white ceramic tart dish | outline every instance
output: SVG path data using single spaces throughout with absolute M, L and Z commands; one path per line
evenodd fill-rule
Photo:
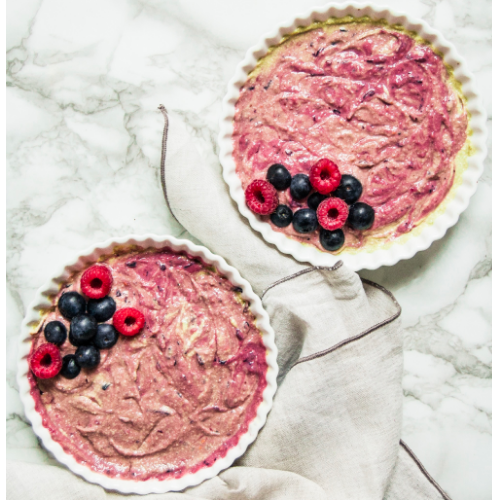
M 386 8 L 363 4 L 346 3 L 327 6 L 307 13 L 284 24 L 265 36 L 259 43 L 249 49 L 244 59 L 237 68 L 236 73 L 229 83 L 227 93 L 223 100 L 223 106 L 219 137 L 220 159 L 223 169 L 223 176 L 229 187 L 231 196 L 238 206 L 239 210 L 248 220 L 253 229 L 260 232 L 266 241 L 275 245 L 281 252 L 293 256 L 296 260 L 318 266 L 330 266 L 341 260 L 353 270 L 374 269 L 384 265 L 393 265 L 402 260 L 411 258 L 418 252 L 426 249 L 435 241 L 443 237 L 447 230 L 457 222 L 460 215 L 467 207 L 483 170 L 483 162 L 486 155 L 486 117 L 476 91 L 472 74 L 467 70 L 465 62 L 450 43 L 439 33 L 422 20 L 412 18 Z M 465 99 L 468 116 L 468 135 L 466 144 L 470 155 L 464 160 L 462 171 L 458 169 L 453 186 L 439 206 L 431 212 L 410 231 L 382 244 L 357 248 L 343 248 L 334 254 L 291 238 L 273 228 L 271 224 L 261 219 L 248 208 L 241 180 L 236 171 L 233 142 L 235 107 L 248 76 L 256 67 L 260 59 L 281 42 L 285 36 L 318 22 L 323 23 L 333 18 L 343 19 L 348 17 L 368 19 L 375 22 L 384 21 L 389 26 L 399 27 L 425 40 L 441 57 L 447 68 L 452 70 L 454 79 L 461 85 L 460 94 Z
M 77 255 L 61 268 L 57 275 L 42 286 L 29 306 L 21 328 L 21 332 L 17 378 L 20 396 L 27 417 L 31 423 L 35 433 L 40 439 L 44 447 L 62 464 L 89 482 L 98 484 L 106 489 L 128 494 L 133 493 L 139 494 L 162 493 L 170 491 L 179 491 L 214 477 L 240 457 L 254 440 L 265 422 L 272 405 L 278 371 L 277 361 L 277 350 L 274 339 L 274 333 L 260 299 L 253 291 L 249 283 L 241 277 L 238 271 L 204 247 L 172 237 L 147 234 L 142 236 L 132 235 L 108 240 Z M 144 480 L 124 479 L 97 472 L 78 461 L 57 442 L 42 422 L 42 416 L 36 409 L 29 379 L 30 368 L 28 359 L 34 335 L 40 330 L 43 319 L 50 310 L 54 310 L 53 300 L 63 285 L 77 273 L 108 256 L 127 253 L 127 249 L 136 252 L 161 250 L 167 248 L 175 252 L 183 252 L 209 266 L 214 266 L 220 275 L 228 280 L 230 285 L 236 287 L 240 298 L 248 305 L 248 310 L 255 319 L 254 324 L 262 339 L 265 349 L 265 360 L 267 364 L 262 400 L 258 404 L 255 416 L 249 421 L 247 430 L 239 436 L 236 444 L 231 443 L 225 455 L 221 455 L 217 460 L 192 472 L 187 472 L 179 477 L 168 477 L 164 479 L 150 478 Z

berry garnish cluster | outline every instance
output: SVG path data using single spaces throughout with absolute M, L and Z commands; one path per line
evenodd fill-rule
M 362 183 L 353 176 L 341 174 L 336 164 L 329 159 L 323 158 L 313 165 L 308 175 L 301 173 L 292 177 L 287 168 L 280 164 L 274 164 L 267 170 L 267 180 L 255 180 L 246 188 L 245 195 L 247 204 L 252 211 L 260 215 L 270 215 L 271 222 L 278 227 L 283 228 L 292 224 L 295 231 L 302 234 L 313 232 L 320 228 L 320 243 L 327 251 L 336 251 L 344 245 L 345 237 L 342 228 L 346 224 L 353 229 L 358 230 L 370 229 L 374 221 L 374 209 L 365 203 L 358 201 L 362 193 Z M 290 194 L 293 199 L 300 202 L 307 198 L 307 208 L 301 208 L 293 212 L 290 206 L 279 204 L 278 191 L 290 190 Z
M 42 344 L 30 357 L 30 367 L 36 377 L 43 379 L 52 378 L 59 373 L 66 378 L 73 379 L 80 373 L 81 368 L 92 368 L 100 363 L 100 350 L 112 348 L 118 340 L 119 333 L 128 336 L 136 335 L 143 328 L 145 321 L 144 315 L 139 310 L 132 308 L 124 308 L 117 311 L 114 299 L 108 295 L 111 289 L 113 280 L 110 270 L 105 265 L 94 265 L 86 270 L 81 277 L 80 284 L 83 295 L 75 291 L 65 293 L 59 298 L 57 306 L 61 315 L 70 322 L 69 336 L 66 327 L 61 321 L 52 321 L 46 324 L 44 332 L 47 343 Z M 71 344 L 77 347 L 76 352 L 62 357 L 59 348 L 68 339 Z M 105 322 L 112 319 L 112 324 Z

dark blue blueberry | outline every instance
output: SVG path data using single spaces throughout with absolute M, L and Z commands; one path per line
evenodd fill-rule
M 76 355 L 70 354 L 63 357 L 62 362 L 62 368 L 60 372 L 62 376 L 68 379 L 72 379 L 78 376 L 81 369 L 76 360 Z
M 76 316 L 85 312 L 86 306 L 86 302 L 83 296 L 78 293 L 73 291 L 74 292 L 68 292 L 64 294 L 59 298 L 58 302 L 58 306 L 59 310 L 64 317 L 68 319 L 71 319 Z
M 357 202 L 350 206 L 347 222 L 353 229 L 360 230 L 365 230 L 370 228 L 373 224 L 375 215 L 372 207 L 362 202 Z
M 89 342 L 95 335 L 97 331 L 97 322 L 95 318 L 87 314 L 82 314 L 75 317 L 71 320 L 69 339 L 71 343 L 76 346 L 81 346 L 89 343 Z
M 113 298 L 107 296 L 101 299 L 91 299 L 88 301 L 87 308 L 88 313 L 92 316 L 99 322 L 104 322 L 111 318 L 115 312 L 116 308 L 116 304 Z
M 93 339 L 93 342 L 96 347 L 100 349 L 108 349 L 112 347 L 116 344 L 119 335 L 117 331 L 113 325 L 109 324 L 99 324 L 97 327 L 97 332 Z
M 77 348 L 75 355 L 76 357 L 76 361 L 80 367 L 90 368 L 94 367 L 98 365 L 100 361 L 100 352 L 95 346 L 91 345 L 85 345 Z
M 68 339 L 71 344 L 75 346 L 84 345 L 88 343 L 88 341 L 81 341 L 75 338 L 72 333 L 70 328 L 69 336 L 68 334 Z
M 293 216 L 293 212 L 288 206 L 284 205 L 278 205 L 274 213 L 271 214 L 270 218 L 272 223 L 278 227 L 282 228 L 288 226 L 292 222 Z
M 323 247 L 324 248 L 329 251 L 335 251 L 342 247 L 345 241 L 345 237 L 342 229 L 339 229 L 331 231 L 321 228 L 320 233 L 320 242 Z
M 296 200 L 301 200 L 307 196 L 310 192 L 312 188 L 310 183 L 309 178 L 306 174 L 297 174 L 292 178 L 290 186 L 290 192 L 292 197 Z
M 54 344 L 59 346 L 63 344 L 67 337 L 67 330 L 65 326 L 62 322 L 58 321 L 51 321 L 45 326 L 44 330 L 44 334 L 47 341 Z
M 321 202 L 328 197 L 325 195 L 315 192 L 308 197 L 307 202 L 308 205 L 310 209 L 316 210 Z
M 346 203 L 351 204 L 355 203 L 360 197 L 362 193 L 362 184 L 358 179 L 353 176 L 349 175 L 342 175 L 341 182 L 333 194 L 333 196 L 343 199 Z
M 283 165 L 279 164 L 274 164 L 268 169 L 267 176 L 267 180 L 278 190 L 284 190 L 290 187 L 291 182 L 292 178 L 290 173 Z
M 293 218 L 292 223 L 295 230 L 300 233 L 308 233 L 312 232 L 316 230 L 318 226 L 318 222 L 315 210 L 308 208 L 306 209 L 300 209 L 295 212 Z

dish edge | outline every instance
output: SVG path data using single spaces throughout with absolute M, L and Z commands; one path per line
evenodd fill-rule
M 219 148 L 219 159 L 223 168 L 223 178 L 228 185 L 231 197 L 236 203 L 241 214 L 247 218 L 252 228 L 260 233 L 267 242 L 273 244 L 283 253 L 290 255 L 300 262 L 308 262 L 315 266 L 331 266 L 340 260 L 354 271 L 364 269 L 373 270 L 383 266 L 393 265 L 402 260 L 411 259 L 417 252 L 428 249 L 432 243 L 443 237 L 447 230 L 457 223 L 460 215 L 468 206 L 483 170 L 483 162 L 486 156 L 486 115 L 481 104 L 479 95 L 475 89 L 475 78 L 468 70 L 465 61 L 458 53 L 454 46 L 438 31 L 430 27 L 424 20 L 416 19 L 383 6 L 374 6 L 368 3 L 329 4 L 319 9 L 314 9 L 283 24 L 274 31 L 267 34 L 255 45 L 248 50 L 243 61 L 239 64 L 233 77 L 228 84 L 226 94 L 222 102 L 222 113 L 218 138 Z M 436 49 L 442 52 L 444 61 L 453 68 L 455 78 L 461 82 L 463 93 L 467 99 L 467 108 L 470 114 L 470 127 L 473 132 L 470 141 L 475 153 L 468 157 L 468 166 L 463 174 L 462 183 L 457 189 L 454 197 L 447 205 L 444 213 L 440 214 L 432 224 L 425 227 L 420 234 L 414 235 L 403 243 L 394 242 L 389 248 L 355 254 L 343 254 L 335 255 L 321 251 L 313 246 L 306 246 L 272 229 L 271 225 L 258 219 L 247 207 L 241 182 L 235 171 L 235 164 L 232 156 L 233 148 L 232 142 L 234 107 L 239 95 L 240 89 L 246 80 L 248 74 L 255 66 L 259 58 L 265 55 L 270 47 L 278 43 L 284 35 L 291 33 L 300 26 L 306 26 L 315 21 L 325 21 L 331 17 L 343 17 L 350 15 L 355 17 L 368 16 L 376 20 L 385 19 L 391 24 L 402 24 L 407 30 L 415 31 L 424 38 L 430 41 Z
M 51 452 L 58 461 L 89 482 L 97 484 L 108 490 L 112 490 L 124 493 L 148 494 L 182 490 L 212 478 L 228 467 L 245 452 L 265 423 L 277 388 L 278 365 L 274 331 L 271 326 L 268 314 L 263 307 L 260 299 L 253 291 L 249 282 L 241 277 L 239 272 L 221 257 L 214 254 L 204 247 L 183 239 L 167 236 L 147 235 L 130 235 L 120 238 L 112 238 L 85 250 L 62 266 L 61 272 L 41 286 L 27 309 L 26 315 L 22 323 L 18 354 L 17 380 L 20 396 L 26 416 L 31 423 L 35 433 L 40 439 L 47 450 Z M 59 291 L 60 283 L 68 277 L 71 271 L 80 270 L 90 263 L 95 262 L 102 255 L 109 255 L 116 246 L 129 244 L 158 248 L 167 246 L 177 251 L 185 251 L 194 256 L 201 257 L 206 263 L 215 265 L 217 269 L 235 285 L 243 289 L 242 296 L 250 302 L 250 309 L 256 318 L 256 323 L 262 334 L 262 338 L 267 351 L 266 356 L 268 367 L 266 378 L 267 385 L 263 393 L 263 400 L 259 406 L 255 417 L 251 422 L 247 432 L 240 437 L 238 444 L 229 450 L 226 456 L 216 462 L 210 467 L 201 469 L 192 474 L 187 474 L 178 479 L 162 480 L 151 479 L 142 482 L 111 478 L 98 473 L 79 463 L 69 454 L 64 451 L 60 444 L 53 440 L 47 428 L 42 425 L 42 418 L 35 408 L 35 404 L 30 392 L 30 386 L 27 375 L 29 370 L 28 359 L 30 348 L 34 321 L 39 322 L 41 318 L 40 312 L 43 307 L 52 304 L 48 296 Z

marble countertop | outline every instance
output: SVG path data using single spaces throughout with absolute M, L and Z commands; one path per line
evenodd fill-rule
M 268 1 L 214 0 L 129 0 L 8 0 L 7 5 L 7 109 L 8 195 L 7 314 L 7 458 L 44 462 L 50 461 L 26 422 L 15 384 L 15 358 L 19 325 L 36 289 L 52 275 L 59 265 L 77 251 L 115 235 L 149 232 L 188 236 L 167 212 L 160 186 L 159 165 L 163 119 L 156 107 L 161 103 L 184 120 L 213 168 L 218 168 L 216 139 L 221 102 L 227 83 L 248 47 L 275 25 L 311 7 L 326 3 L 319 0 Z M 456 226 L 428 250 L 395 266 L 360 274 L 391 289 L 402 305 L 405 332 L 404 419 L 403 438 L 454 500 L 487 500 L 491 495 L 491 138 L 488 156 L 476 195 Z M 379 2 L 427 21 L 455 44 L 473 72 L 488 115 L 488 128 L 491 133 L 491 0 L 390 0 Z

